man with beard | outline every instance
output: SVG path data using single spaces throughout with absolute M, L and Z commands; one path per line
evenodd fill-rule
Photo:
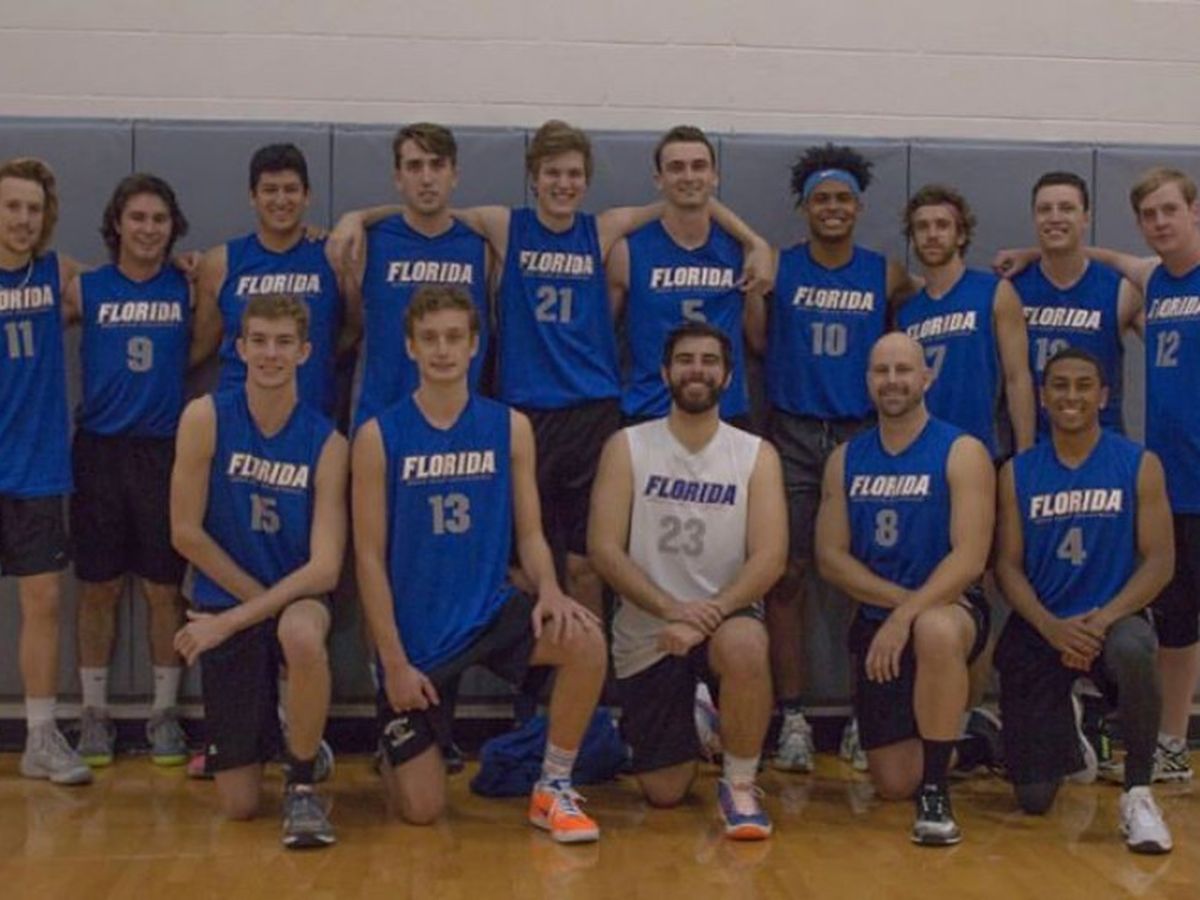
M 980 592 L 968 590 L 984 569 L 992 536 L 995 478 L 988 454 L 977 439 L 930 415 L 923 400 L 933 380 L 919 343 L 895 332 L 880 339 L 871 352 L 866 382 L 880 423 L 835 450 L 826 466 L 816 536 L 816 560 L 822 577 L 860 603 L 848 641 L 856 662 L 854 704 L 872 781 L 883 799 L 917 799 L 912 841 L 936 847 L 962 840 L 950 806 L 947 772 L 968 697 L 968 666 L 988 640 L 988 607 Z
M 612 437 L 604 448 L 593 493 L 587 544 L 594 567 L 620 597 L 613 627 L 613 658 L 624 711 L 622 730 L 633 751 L 632 769 L 647 800 L 656 807 L 674 806 L 684 799 L 695 776 L 700 747 L 693 715 L 695 690 L 700 680 L 719 688 L 724 766 L 716 796 L 727 836 L 740 840 L 765 839 L 773 830 L 754 785 L 761 747 L 771 716 L 771 691 L 767 635 L 762 620 L 761 599 L 782 573 L 786 560 L 786 508 L 779 457 L 770 444 L 719 420 L 719 398 L 732 382 L 733 350 L 728 334 L 704 322 L 687 322 L 668 334 L 660 372 L 672 398 L 668 417 L 625 428 Z
M 871 182 L 871 163 L 850 147 L 828 144 L 808 148 L 791 169 L 791 187 L 808 231 L 808 240 L 780 252 L 774 293 L 763 306 L 766 316 L 753 315 L 746 325 L 751 345 L 766 352 L 765 384 L 771 408 L 770 436 L 781 455 L 789 504 L 789 569 L 767 598 L 766 609 L 774 684 L 782 719 L 774 765 L 783 770 L 807 772 L 814 768 L 812 732 L 802 712 L 800 695 L 803 684 L 802 621 L 805 575 L 813 553 L 813 533 L 824 465 L 833 448 L 865 427 L 874 415 L 862 375 L 870 348 L 885 331 L 889 302 L 912 292 L 912 281 L 902 266 L 854 242 L 855 225 L 863 208 L 862 195 Z M 845 755 L 865 769 L 852 719 L 842 742 Z
M 1035 433 L 1035 407 L 1029 367 L 1027 333 L 1020 302 L 1011 284 L 988 272 L 967 269 L 962 258 L 970 243 L 976 219 L 960 192 L 942 185 L 926 185 L 910 197 L 904 213 L 904 231 L 920 261 L 926 286 L 897 310 L 897 326 L 922 346 L 933 379 L 926 398 L 931 414 L 961 428 L 982 441 L 995 460 L 1002 456 L 997 425 L 1001 392 L 1005 396 L 1017 452 L 1032 445 Z

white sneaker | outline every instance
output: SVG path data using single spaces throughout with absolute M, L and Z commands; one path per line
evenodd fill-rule
M 36 726 L 28 731 L 25 748 L 20 763 L 20 772 L 23 777 L 47 779 L 56 784 L 67 785 L 89 784 L 92 780 L 91 769 L 70 745 L 54 723 Z
M 722 754 L 719 714 L 707 685 L 702 682 L 696 686 L 694 709 L 694 720 L 702 754 L 707 761 L 713 761 Z
M 811 727 L 801 712 L 790 712 L 784 714 L 773 764 L 775 768 L 785 771 L 808 773 L 813 771 L 815 751 Z
M 1079 784 L 1091 784 L 1096 781 L 1099 768 L 1099 762 L 1095 749 L 1084 733 L 1082 724 L 1083 706 L 1079 694 L 1072 689 L 1071 699 L 1075 728 L 1084 764 L 1083 768 L 1066 776 L 1068 782 Z
M 862 748 L 859 739 L 858 727 L 856 718 L 852 717 L 847 721 L 842 734 L 839 749 L 839 758 L 851 764 L 855 771 L 866 772 L 869 766 L 865 752 Z
M 1170 852 L 1173 846 L 1171 836 L 1148 786 L 1139 786 L 1122 793 L 1119 800 L 1120 816 L 1120 831 L 1124 835 L 1127 846 L 1132 852 L 1146 854 L 1162 854 Z

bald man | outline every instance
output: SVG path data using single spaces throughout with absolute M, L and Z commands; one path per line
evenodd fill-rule
M 899 331 L 882 337 L 870 351 L 866 383 L 879 423 L 835 449 L 825 470 L 816 529 L 816 562 L 823 578 L 860 603 L 848 640 L 856 665 L 855 710 L 874 788 L 884 799 L 916 798 L 916 816 L 911 839 L 920 845 L 945 846 L 962 840 L 948 800 L 947 771 L 968 699 L 968 665 L 986 644 L 989 611 L 981 594 L 969 588 L 985 568 L 993 530 L 995 477 L 989 453 L 977 438 L 928 414 L 924 397 L 933 380 L 919 344 Z

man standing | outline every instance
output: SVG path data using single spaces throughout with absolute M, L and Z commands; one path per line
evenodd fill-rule
M 804 671 L 802 620 L 805 576 L 813 554 L 813 534 L 825 461 L 835 447 L 868 425 L 874 414 L 863 377 L 870 348 L 886 329 L 889 304 L 914 290 L 904 267 L 854 242 L 855 225 L 863 209 L 862 195 L 871 183 L 871 163 L 851 148 L 827 144 L 808 148 L 791 168 L 791 188 L 808 229 L 808 240 L 780 252 L 772 302 L 746 326 L 751 345 L 766 351 L 765 383 L 771 410 L 770 435 L 782 458 L 789 505 L 789 567 L 784 577 L 767 597 L 766 610 L 774 684 L 783 718 L 774 763 L 779 769 L 807 772 L 813 769 L 812 732 L 802 713 L 801 695 Z M 844 742 L 853 759 L 855 742 L 852 724 Z
M 747 309 L 761 302 L 761 285 L 749 285 L 743 301 L 743 243 L 714 220 L 710 202 L 718 183 L 715 148 L 701 129 L 691 126 L 675 126 L 660 139 L 654 153 L 655 181 L 665 203 L 661 219 L 650 223 L 615 244 L 608 260 L 609 287 L 615 311 L 624 311 L 632 367 L 620 402 L 624 417 L 629 421 L 663 417 L 670 408 L 670 395 L 660 373 L 661 350 L 668 333 L 683 321 L 708 321 L 724 331 L 732 340 L 732 380 L 721 400 L 721 416 L 745 421 L 750 409 L 744 376 L 743 321 Z M 748 234 L 742 236 L 761 244 L 761 239 Z
M 72 488 L 63 339 L 64 307 L 61 290 L 80 270 L 75 262 L 48 249 L 58 217 L 56 178 L 44 161 L 21 157 L 0 164 L 0 389 L 0 537 L 0 574 L 17 577 L 21 609 L 19 657 L 28 732 L 19 771 L 27 778 L 47 778 L 58 784 L 90 783 L 91 771 L 60 734 L 54 718 L 57 685 L 60 573 L 69 560 L 63 505 Z
M 256 231 L 206 251 L 198 268 L 198 284 L 192 358 L 201 361 L 219 347 L 221 389 L 243 384 L 247 370 L 236 349 L 244 309 L 251 296 L 288 294 L 303 299 L 309 309 L 311 354 L 297 373 L 300 400 L 328 416 L 333 416 L 336 397 L 336 361 L 339 351 L 348 349 L 357 339 L 361 323 L 361 304 L 356 290 L 344 290 L 325 256 L 324 241 L 306 237 L 305 215 L 311 198 L 306 158 L 294 144 L 273 144 L 260 147 L 251 158 L 249 169 L 250 201 L 257 219 Z
M 331 620 L 326 596 L 338 581 L 345 545 L 347 444 L 326 418 L 298 399 L 297 371 L 309 355 L 307 308 L 299 298 L 258 294 L 246 303 L 237 350 L 247 370 L 245 385 L 200 398 L 187 405 L 180 423 L 171 488 L 171 533 L 174 546 L 197 569 L 192 598 L 197 610 L 175 637 L 175 646 L 189 664 L 201 659 L 209 760 L 224 813 L 233 820 L 253 818 L 259 806 L 263 763 L 274 758 L 281 742 L 277 704 L 279 666 L 287 665 L 288 774 L 283 811 L 283 843 L 290 848 L 327 846 L 336 840 L 323 805 L 313 790 L 314 766 L 330 702 L 330 674 L 325 642 Z
M 786 509 L 779 458 L 769 443 L 720 421 L 717 404 L 733 378 L 734 347 L 724 330 L 703 322 L 689 322 L 675 328 L 665 342 L 660 370 L 672 398 L 668 417 L 623 429 L 606 444 L 595 485 L 589 527 L 589 550 L 597 571 L 621 598 L 613 628 L 613 654 L 623 706 L 622 730 L 633 751 L 632 769 L 645 796 L 655 807 L 679 804 L 694 780 L 700 747 L 693 716 L 696 687 L 701 680 L 719 685 L 723 773 L 716 792 L 726 834 L 741 841 L 767 838 L 773 831 L 755 784 L 759 756 L 770 718 L 771 688 L 766 631 L 762 622 L 761 599 L 782 573 L 786 560 Z
M 933 380 L 927 396 L 930 413 L 980 439 L 995 460 L 1002 455 L 997 425 L 1000 395 L 1004 393 L 1017 451 L 1032 446 L 1035 433 L 1035 407 L 1028 361 L 1028 341 L 1020 301 L 1010 283 L 987 272 L 966 269 L 963 257 L 972 237 L 975 219 L 964 197 L 952 188 L 930 184 L 917 191 L 908 202 L 904 215 L 905 231 L 921 264 L 925 287 L 897 310 L 897 326 L 922 345 Z
M 1174 563 L 1170 511 L 1161 464 L 1154 454 L 1099 425 L 1107 391 L 1101 362 L 1083 349 L 1068 347 L 1056 353 L 1043 368 L 1042 404 L 1050 423 L 1050 437 L 1005 464 L 1000 476 L 1000 513 L 996 575 L 1013 612 L 996 647 L 996 667 L 1000 674 L 1006 764 L 1019 804 L 1027 813 L 1046 813 L 1064 776 L 1080 769 L 1082 762 L 1072 707 L 1071 685 L 1084 674 L 1117 698 L 1126 748 L 1125 791 L 1120 800 L 1121 830 L 1131 851 L 1160 854 L 1171 850 L 1171 838 L 1149 789 L 1161 705 L 1152 625 L 1141 612 L 1170 580 Z
M 83 696 L 78 751 L 90 766 L 107 766 L 113 759 L 115 728 L 107 713 L 107 685 L 117 620 L 117 607 L 128 573 L 139 577 L 149 611 L 150 647 L 154 678 L 154 699 L 147 731 L 153 761 L 163 766 L 184 764 L 188 750 L 175 708 L 182 669 L 172 641 L 184 618 L 179 588 L 185 564 L 170 544 L 169 492 L 176 431 L 183 406 L 190 337 L 191 296 L 188 278 L 167 262 L 174 244 L 189 228 L 170 185 L 153 175 L 133 174 L 119 182 L 105 210 L 101 229 L 112 263 L 74 279 L 64 295 L 69 319 L 82 322 L 82 398 L 72 452 L 75 487 L 71 500 L 71 536 L 76 575 L 81 583 L 78 622 L 80 678 Z
M 855 710 L 873 784 L 884 799 L 917 798 L 912 840 L 932 847 L 957 843 L 962 838 L 951 808 L 946 774 L 968 698 L 968 666 L 988 640 L 988 606 L 979 592 L 968 589 L 984 570 L 992 537 L 995 478 L 987 451 L 976 438 L 930 415 L 923 401 L 933 379 L 920 345 L 904 334 L 892 333 L 879 340 L 870 354 L 867 382 L 879 424 L 835 449 L 826 467 L 816 535 L 816 559 L 822 577 L 860 603 L 850 634 L 850 651 L 856 662 Z
M 353 457 L 354 532 L 359 582 L 365 614 L 380 666 L 379 721 L 384 781 L 391 807 L 409 824 L 429 824 L 439 818 L 446 805 L 443 749 L 449 745 L 453 711 L 447 692 L 466 668 L 480 663 L 516 686 L 530 687 L 555 669 L 542 774 L 530 797 L 529 820 L 561 843 L 590 842 L 599 838 L 598 825 L 583 812 L 571 780 L 576 756 L 602 687 L 606 666 L 604 639 L 596 617 L 560 591 L 550 551 L 541 530 L 532 429 L 524 415 L 470 391 L 469 371 L 480 346 L 478 308 L 462 288 L 431 284 L 417 289 L 405 311 L 408 355 L 418 370 L 418 389 L 358 428 Z M 516 590 L 507 579 L 514 534 L 520 565 L 537 592 L 536 600 Z
M 1040 264 L 1029 266 L 1011 280 L 1023 306 L 1028 332 L 1030 369 L 1039 384 L 1048 359 L 1066 346 L 1085 348 L 1101 362 L 1107 391 L 1107 403 L 1100 413 L 1100 425 L 1122 432 L 1123 337 L 1134 329 L 1143 304 L 1140 292 L 1116 271 L 1100 262 L 1089 260 L 1083 248 L 1090 222 L 1088 185 L 1080 176 L 1069 172 L 1048 172 L 1040 177 L 1032 189 L 1033 220 L 1040 251 Z M 1038 416 L 1039 439 L 1048 436 L 1049 425 L 1043 409 Z

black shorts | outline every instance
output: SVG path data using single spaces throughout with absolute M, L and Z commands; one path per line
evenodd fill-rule
M 870 419 L 843 419 L 825 420 L 773 410 L 768 421 L 768 434 L 780 455 L 788 502 L 789 524 L 789 554 L 791 559 L 807 560 L 812 558 L 815 541 L 815 522 L 820 500 L 821 486 L 825 464 L 836 447 L 873 423 Z
M 69 562 L 68 542 L 64 511 L 64 499 L 61 495 L 27 498 L 0 495 L 0 574 L 17 577 L 30 576 L 64 570 Z
M 715 698 L 719 693 L 719 683 L 708 662 L 710 640 L 706 639 L 695 647 L 685 656 L 667 655 L 650 666 L 628 677 L 617 679 L 616 686 L 622 710 L 620 724 L 622 736 L 632 751 L 631 771 L 635 773 L 647 772 L 697 760 L 702 754 L 694 716 L 696 684 L 704 681 Z M 745 616 L 762 621 L 762 608 L 756 603 L 733 614 L 730 618 Z
M 1169 648 L 1181 648 L 1190 646 L 1200 641 L 1200 515 L 1175 514 L 1173 518 L 1175 549 L 1176 553 L 1174 577 L 1149 608 L 1151 612 L 1160 645 Z
M 860 742 L 864 750 L 876 749 L 918 736 L 913 700 L 916 671 L 916 660 L 911 636 L 901 656 L 899 677 L 882 683 L 872 681 L 866 677 L 865 662 L 871 642 L 884 621 L 865 618 L 861 606 L 850 627 L 848 643 L 855 669 L 854 711 L 858 722 Z M 977 586 L 971 586 L 958 603 L 969 613 L 975 625 L 975 638 L 967 658 L 968 664 L 978 657 L 987 644 L 991 611 L 982 590 Z
M 174 439 L 124 436 L 102 436 L 79 429 L 72 444 L 72 461 L 76 488 L 70 502 L 72 546 L 77 577 L 88 582 L 104 582 L 132 573 L 159 584 L 179 584 L 186 564 L 171 546 L 169 503 L 171 474 L 175 452 Z
M 1074 682 L 1086 674 L 1063 665 L 1060 652 L 1051 645 L 1022 616 L 1011 614 L 1000 636 L 994 656 L 994 665 L 1000 677 L 1000 704 L 1006 766 L 1010 780 L 1015 784 L 1055 781 L 1084 767 L 1071 699 L 1071 689 Z M 1101 653 L 1087 674 L 1111 702 L 1115 702 L 1116 687 L 1107 677 Z
M 203 653 L 200 658 L 205 719 L 207 771 L 217 772 L 270 761 L 278 756 L 283 745 L 278 713 L 278 681 L 282 652 L 276 634 L 277 620 L 269 619 L 236 633 L 216 647 Z
M 614 398 L 595 401 L 563 409 L 549 410 L 522 410 L 530 419 L 534 431 L 537 451 L 537 478 L 544 532 L 557 559 L 567 553 L 587 555 L 586 532 L 591 490 L 603 445 L 621 425 L 619 400 Z
M 479 664 L 515 687 L 534 692 L 551 672 L 547 667 L 531 668 L 530 661 L 536 642 L 532 631 L 531 616 L 535 600 L 515 591 L 491 625 L 467 648 L 457 656 L 425 672 L 439 694 L 440 704 L 425 710 L 411 710 L 399 713 L 392 708 L 381 685 L 377 694 L 377 717 L 380 747 L 393 767 L 413 759 L 435 744 L 444 749 L 449 746 L 454 715 L 454 696 L 460 675 L 469 667 Z

